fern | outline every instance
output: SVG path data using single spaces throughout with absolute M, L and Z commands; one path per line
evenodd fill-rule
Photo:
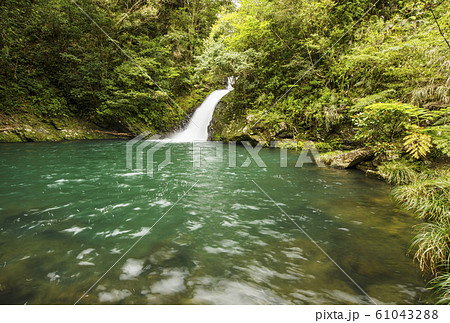
M 442 152 L 444 154 L 450 157 L 450 125 L 438 125 L 440 126 L 435 126 L 424 129 L 424 132 L 427 132 L 432 138 L 434 144 L 436 148 Z
M 429 135 L 422 133 L 417 132 L 413 132 L 408 135 L 404 137 L 404 146 L 406 150 L 413 158 L 418 159 L 425 157 L 429 153 L 432 146 L 432 139 Z

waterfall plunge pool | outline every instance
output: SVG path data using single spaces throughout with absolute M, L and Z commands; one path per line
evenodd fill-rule
M 358 171 L 337 170 L 307 165 L 301 168 L 279 166 L 279 151 L 275 149 L 262 149 L 259 154 L 267 167 L 259 167 L 253 162 L 247 167 L 240 167 L 249 154 L 242 146 L 237 147 L 237 167 L 230 167 L 228 160 L 213 159 L 199 167 L 192 167 L 192 143 L 170 143 L 171 163 L 151 177 L 126 169 L 125 141 L 91 141 L 85 142 L 0 144 L 1 180 L 0 197 L 0 304 L 73 304 L 140 238 L 139 242 L 78 304 L 372 304 L 369 300 L 318 247 L 305 236 L 255 184 L 256 182 L 377 304 L 419 304 L 425 299 L 424 281 L 416 264 L 406 255 L 409 242 L 413 236 L 412 227 L 419 222 L 394 206 L 389 197 L 389 185 L 367 178 Z M 288 165 L 294 165 L 298 157 L 298 152 L 288 151 Z M 161 151 L 154 155 L 155 164 L 162 161 L 166 155 Z M 224 145 L 224 156 L 229 146 Z

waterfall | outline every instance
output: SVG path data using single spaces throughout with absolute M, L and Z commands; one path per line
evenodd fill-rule
M 234 78 L 228 77 L 228 85 L 226 89 L 221 90 L 217 90 L 211 93 L 197 109 L 194 113 L 187 126 L 185 129 L 172 135 L 168 139 L 174 142 L 182 142 L 203 141 L 207 141 L 208 137 L 208 127 L 212 119 L 213 113 L 216 106 L 223 97 L 228 93 L 233 90 L 232 83 L 233 85 Z

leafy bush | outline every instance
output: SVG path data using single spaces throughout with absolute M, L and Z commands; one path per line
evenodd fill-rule
M 424 129 L 424 132 L 428 133 L 431 137 L 436 147 L 441 153 L 445 155 L 450 156 L 450 125 L 442 125 L 440 126 L 435 126 Z
M 315 142 L 314 144 L 316 148 L 319 152 L 328 152 L 333 150 L 333 146 L 326 142 Z
M 427 119 L 431 115 L 428 111 L 411 105 L 400 103 L 377 103 L 366 107 L 363 112 L 356 114 L 353 118 L 354 123 L 357 127 L 357 132 L 355 136 L 356 140 L 364 141 L 367 145 L 382 142 L 393 142 L 404 136 L 409 125 L 413 122 L 420 123 Z
M 425 129 L 420 126 L 431 122 L 441 115 L 442 113 L 438 111 L 429 111 L 425 109 L 402 103 L 376 103 L 364 108 L 364 111 L 357 114 L 353 117 L 353 121 L 357 128 L 355 136 L 355 140 L 362 141 L 368 146 L 372 146 L 377 153 L 390 149 L 399 148 L 403 137 L 403 145 L 406 151 L 415 159 L 423 158 L 429 153 L 432 146 L 432 137 L 425 133 Z
M 390 89 L 375 94 L 364 97 L 358 100 L 357 102 L 352 109 L 353 112 L 360 112 L 366 107 L 376 103 L 385 103 L 389 101 L 394 99 L 396 95 L 396 91 L 394 89 Z

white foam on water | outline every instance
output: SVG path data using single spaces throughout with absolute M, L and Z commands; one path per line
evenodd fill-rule
M 164 199 L 161 200 L 160 200 L 153 202 L 149 203 L 150 206 L 154 206 L 157 205 L 161 207 L 166 207 L 171 205 L 172 203 Z
M 116 175 L 116 176 L 123 177 L 128 177 L 141 175 L 145 175 L 147 173 L 143 172 L 129 172 L 131 173 L 117 174 Z
M 74 227 L 67 229 L 61 231 L 66 232 L 73 233 L 73 235 L 75 235 L 83 231 L 88 228 L 82 228 L 75 226 Z
M 248 209 L 253 210 L 260 210 L 260 208 L 255 206 L 249 205 L 244 205 L 237 203 L 235 204 L 233 204 L 231 208 L 234 210 Z
M 290 302 L 278 296 L 268 289 L 264 289 L 255 284 L 233 281 L 221 281 L 217 282 L 215 279 L 215 283 L 207 287 L 202 287 L 195 290 L 193 299 L 193 303 L 208 304 L 221 304 L 225 305 L 246 304 L 290 304 Z
M 137 259 L 129 258 L 125 263 L 122 268 L 123 274 L 120 275 L 119 279 L 122 280 L 133 280 L 142 273 L 144 266 L 145 260 L 141 259 Z
M 160 280 L 151 287 L 151 292 L 164 295 L 174 294 L 182 292 L 186 289 L 184 282 L 185 273 L 179 270 L 173 270 L 169 271 L 162 272 L 164 276 L 169 276 L 169 278 Z
M 55 181 L 57 183 L 69 182 L 68 181 L 70 180 L 64 179 L 60 179 Z
M 123 204 L 119 204 L 112 206 L 112 210 L 113 209 L 121 207 L 125 207 L 130 205 L 130 203 L 121 203 Z
M 187 229 L 191 230 L 189 231 L 194 231 L 204 226 L 200 223 L 191 222 L 186 225 Z
M 89 254 L 90 253 L 96 249 L 91 248 L 87 248 L 89 249 L 86 249 L 79 253 L 76 258 L 80 260 L 83 259 L 84 256 Z
M 95 264 L 91 262 L 86 261 L 82 261 L 78 263 L 78 265 L 85 266 L 95 266 Z
M 146 227 L 143 227 L 139 232 L 132 234 L 129 235 L 132 237 L 139 237 L 144 236 L 150 232 L 150 228 Z
M 120 231 L 119 229 L 115 229 L 114 231 L 110 233 L 105 235 L 105 238 L 109 237 L 113 236 L 112 237 L 122 234 L 130 232 L 132 230 L 128 230 Z
M 52 273 L 47 274 L 47 278 L 51 279 L 50 280 L 50 282 L 54 282 L 58 280 L 59 280 L 60 276 L 55 272 L 50 272 Z
M 125 289 L 123 290 L 118 290 L 114 289 L 109 292 L 99 292 L 98 297 L 100 302 L 117 302 L 126 298 L 130 296 L 131 292 Z

